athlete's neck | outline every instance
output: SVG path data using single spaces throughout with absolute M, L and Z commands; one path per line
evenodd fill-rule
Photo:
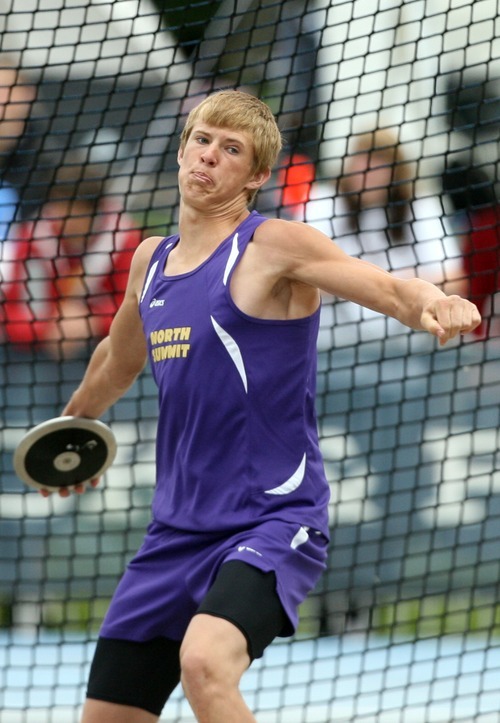
M 180 214 L 179 225 L 179 241 L 170 254 L 167 266 L 167 275 L 185 273 L 196 268 L 208 258 L 225 239 L 229 237 L 244 219 L 250 214 L 246 208 L 238 213 L 214 216 L 190 213 L 185 210 Z
M 179 219 L 179 232 L 180 240 L 177 248 L 194 253 L 205 252 L 211 252 L 230 235 L 237 226 L 250 214 L 247 207 L 226 209 L 216 213 L 201 213 L 192 208 L 181 205 Z

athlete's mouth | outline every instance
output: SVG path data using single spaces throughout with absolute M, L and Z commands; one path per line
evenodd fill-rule
M 201 171 L 192 171 L 192 176 L 196 179 L 204 183 L 213 183 L 213 182 L 212 178 L 208 175 Z

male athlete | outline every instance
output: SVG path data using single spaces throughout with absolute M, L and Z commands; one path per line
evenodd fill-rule
M 109 336 L 96 347 L 83 380 L 63 414 L 97 419 L 130 387 L 149 358 L 159 390 L 156 485 L 151 520 L 143 545 L 126 570 L 103 623 L 92 666 L 82 723 L 154 723 L 179 679 L 199 723 L 249 723 L 255 720 L 238 690 L 242 674 L 276 636 L 289 636 L 296 628 L 298 607 L 324 570 L 328 537 L 327 508 L 329 493 L 319 449 L 315 415 L 316 344 L 320 310 L 320 290 L 392 316 L 408 326 L 434 334 L 442 344 L 481 323 L 476 306 L 457 296 L 446 296 L 434 286 L 419 279 L 401 280 L 372 265 L 349 257 L 320 232 L 301 223 L 266 218 L 248 209 L 253 197 L 268 179 L 281 147 L 281 135 L 269 108 L 253 96 L 237 91 L 223 91 L 209 96 L 189 114 L 178 152 L 180 198 L 179 235 L 147 238 L 135 253 L 125 299 L 112 324 Z

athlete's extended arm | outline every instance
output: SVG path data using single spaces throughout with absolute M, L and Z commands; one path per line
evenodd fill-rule
M 109 333 L 98 345 L 93 353 L 82 381 L 71 397 L 63 412 L 63 416 L 72 416 L 98 418 L 128 390 L 144 367 L 147 356 L 147 349 L 138 308 L 139 299 L 148 262 L 152 252 L 159 239 L 154 237 L 143 242 L 136 251 L 132 263 L 125 297 L 111 325 Z M 85 490 L 85 484 L 75 486 L 73 493 L 82 494 Z M 57 493 L 62 497 L 68 497 L 71 493 L 67 488 L 63 488 Z M 50 496 L 51 492 L 41 489 L 40 494 L 45 497 Z M 90 483 L 95 487 L 98 483 L 99 479 L 95 479 Z
M 275 250 L 270 252 L 271 264 L 275 263 L 277 268 L 282 267 L 282 273 L 293 282 L 308 285 L 395 318 L 406 325 L 417 330 L 425 330 L 437 337 L 442 345 L 459 334 L 470 332 L 480 324 L 481 318 L 477 306 L 457 295 L 448 296 L 431 283 L 417 278 L 401 279 L 370 263 L 348 256 L 334 243 L 320 232 L 304 224 L 271 219 L 265 226 L 270 239 L 267 243 Z
M 145 342 L 136 305 L 134 309 L 132 299 L 125 299 L 114 319 L 109 334 L 97 346 L 89 362 L 86 372 L 80 385 L 72 395 L 62 414 L 97 419 L 128 390 L 144 367 L 146 356 Z

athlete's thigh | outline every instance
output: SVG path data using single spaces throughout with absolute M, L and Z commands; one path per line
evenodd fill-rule
M 87 692 L 87 699 L 113 704 L 122 708 L 140 710 L 154 716 L 144 721 L 154 720 L 160 715 L 165 704 L 180 679 L 179 642 L 161 638 L 142 642 L 105 638 L 101 636 L 98 640 L 90 671 Z
M 247 563 L 235 560 L 229 560 L 222 565 L 212 585 L 199 606 L 192 623 L 200 616 L 212 616 L 212 625 L 217 618 L 230 623 L 238 631 L 239 635 L 232 636 L 227 640 L 233 645 L 244 638 L 248 655 L 251 660 L 262 656 L 266 647 L 281 633 L 288 620 L 287 616 L 276 590 L 276 577 L 273 571 L 265 572 Z M 206 636 L 210 635 L 210 619 L 208 621 Z M 219 638 L 218 650 L 225 640 Z

